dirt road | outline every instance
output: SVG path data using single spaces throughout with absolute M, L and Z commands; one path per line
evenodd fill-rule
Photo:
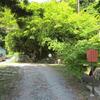
M 65 82 L 63 78 L 53 69 L 47 65 L 41 64 L 20 64 L 16 66 L 20 66 L 20 67 L 22 71 L 21 74 L 22 72 L 22 78 L 17 85 L 16 89 L 13 92 L 14 96 L 13 94 L 12 100 L 79 100 L 75 97 L 77 97 L 74 93 L 71 88 L 68 84 L 65 84 Z

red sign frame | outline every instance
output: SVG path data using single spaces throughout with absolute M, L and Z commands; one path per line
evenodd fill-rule
M 98 51 L 93 49 L 89 49 L 88 51 L 87 49 L 87 61 L 90 62 L 97 62 L 98 60 Z

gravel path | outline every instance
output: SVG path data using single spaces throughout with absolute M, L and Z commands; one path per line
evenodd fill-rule
M 56 71 L 47 65 L 33 64 L 22 64 L 18 65 L 22 70 L 22 78 L 18 85 L 16 89 L 13 93 L 15 92 L 16 94 L 17 95 L 13 97 L 12 100 L 79 100 L 76 97 L 76 96 L 73 92 L 70 86 L 66 85 L 64 79 L 60 76 L 59 75 Z

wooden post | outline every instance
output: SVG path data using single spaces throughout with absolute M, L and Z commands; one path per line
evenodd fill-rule
M 92 79 L 92 89 L 91 93 L 92 91 L 92 95 L 93 97 L 95 93 L 94 86 L 94 76 L 93 71 L 94 73 L 94 67 L 91 61 L 91 67 L 92 75 L 90 76 Z
M 77 13 L 81 12 L 80 11 L 80 0 L 77 0 Z

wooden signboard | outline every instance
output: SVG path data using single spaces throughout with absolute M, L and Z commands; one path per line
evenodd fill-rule
M 93 49 L 89 49 L 88 51 L 87 49 L 87 61 L 90 62 L 97 62 L 98 60 L 98 51 Z

